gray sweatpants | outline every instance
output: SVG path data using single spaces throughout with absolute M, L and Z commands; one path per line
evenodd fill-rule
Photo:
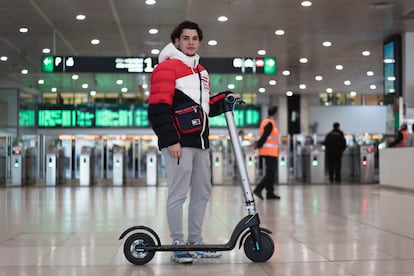
M 182 148 L 182 155 L 177 165 L 177 159 L 171 156 L 167 148 L 161 149 L 165 160 L 168 188 L 167 211 L 168 223 L 171 237 L 173 241 L 184 241 L 183 224 L 183 205 L 186 200 L 188 192 L 190 191 L 190 198 L 188 214 L 188 242 L 202 242 L 202 228 L 207 205 L 211 195 L 211 177 L 210 158 L 209 151 L 195 148 Z

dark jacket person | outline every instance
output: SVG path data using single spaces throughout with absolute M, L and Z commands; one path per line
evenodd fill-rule
M 341 162 L 342 154 L 346 147 L 346 141 L 343 133 L 340 129 L 340 124 L 336 122 L 333 125 L 333 130 L 326 135 L 324 143 L 326 149 L 327 167 L 328 165 L 329 179 L 331 184 L 335 179 L 335 182 L 340 183 L 341 181 Z

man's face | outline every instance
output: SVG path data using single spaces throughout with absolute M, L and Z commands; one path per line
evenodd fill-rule
M 182 51 L 182 52 L 188 56 L 193 56 L 197 53 L 200 43 L 200 42 L 197 30 L 193 29 L 183 29 L 183 30 L 179 38 L 176 39 L 175 42 L 176 47 Z

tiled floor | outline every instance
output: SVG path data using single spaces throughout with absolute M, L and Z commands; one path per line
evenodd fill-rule
M 157 252 L 153 260 L 144 266 L 132 266 L 123 256 L 123 241 L 117 239 L 126 228 L 135 225 L 146 225 L 157 231 L 163 243 L 170 243 L 165 216 L 166 187 L 127 186 L 123 187 L 26 187 L 20 188 L 0 187 L 0 276 L 35 275 L 86 275 L 90 276 L 129 275 L 269 275 L 356 275 L 360 276 L 381 275 L 414 275 L 414 192 L 388 189 L 375 185 L 358 185 L 345 183 L 341 185 L 281 185 L 276 189 L 283 198 L 279 201 L 255 201 L 263 226 L 271 230 L 276 249 L 271 259 L 265 263 L 253 263 L 245 255 L 243 249 L 224 252 L 220 259 L 196 259 L 192 265 L 178 265 L 169 261 L 169 252 Z M 212 199 L 206 217 L 204 238 L 206 242 L 217 243 L 227 242 L 234 227 L 246 213 L 243 208 L 241 188 L 237 186 L 214 186 Z

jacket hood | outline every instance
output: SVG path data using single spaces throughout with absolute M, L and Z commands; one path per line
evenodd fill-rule
M 188 56 L 186 55 L 175 47 L 173 43 L 170 42 L 170 43 L 166 45 L 160 53 L 158 59 L 159 63 L 169 59 L 176 59 L 180 60 L 185 64 L 190 67 L 195 68 L 199 63 L 199 55 L 197 54 L 193 56 Z

